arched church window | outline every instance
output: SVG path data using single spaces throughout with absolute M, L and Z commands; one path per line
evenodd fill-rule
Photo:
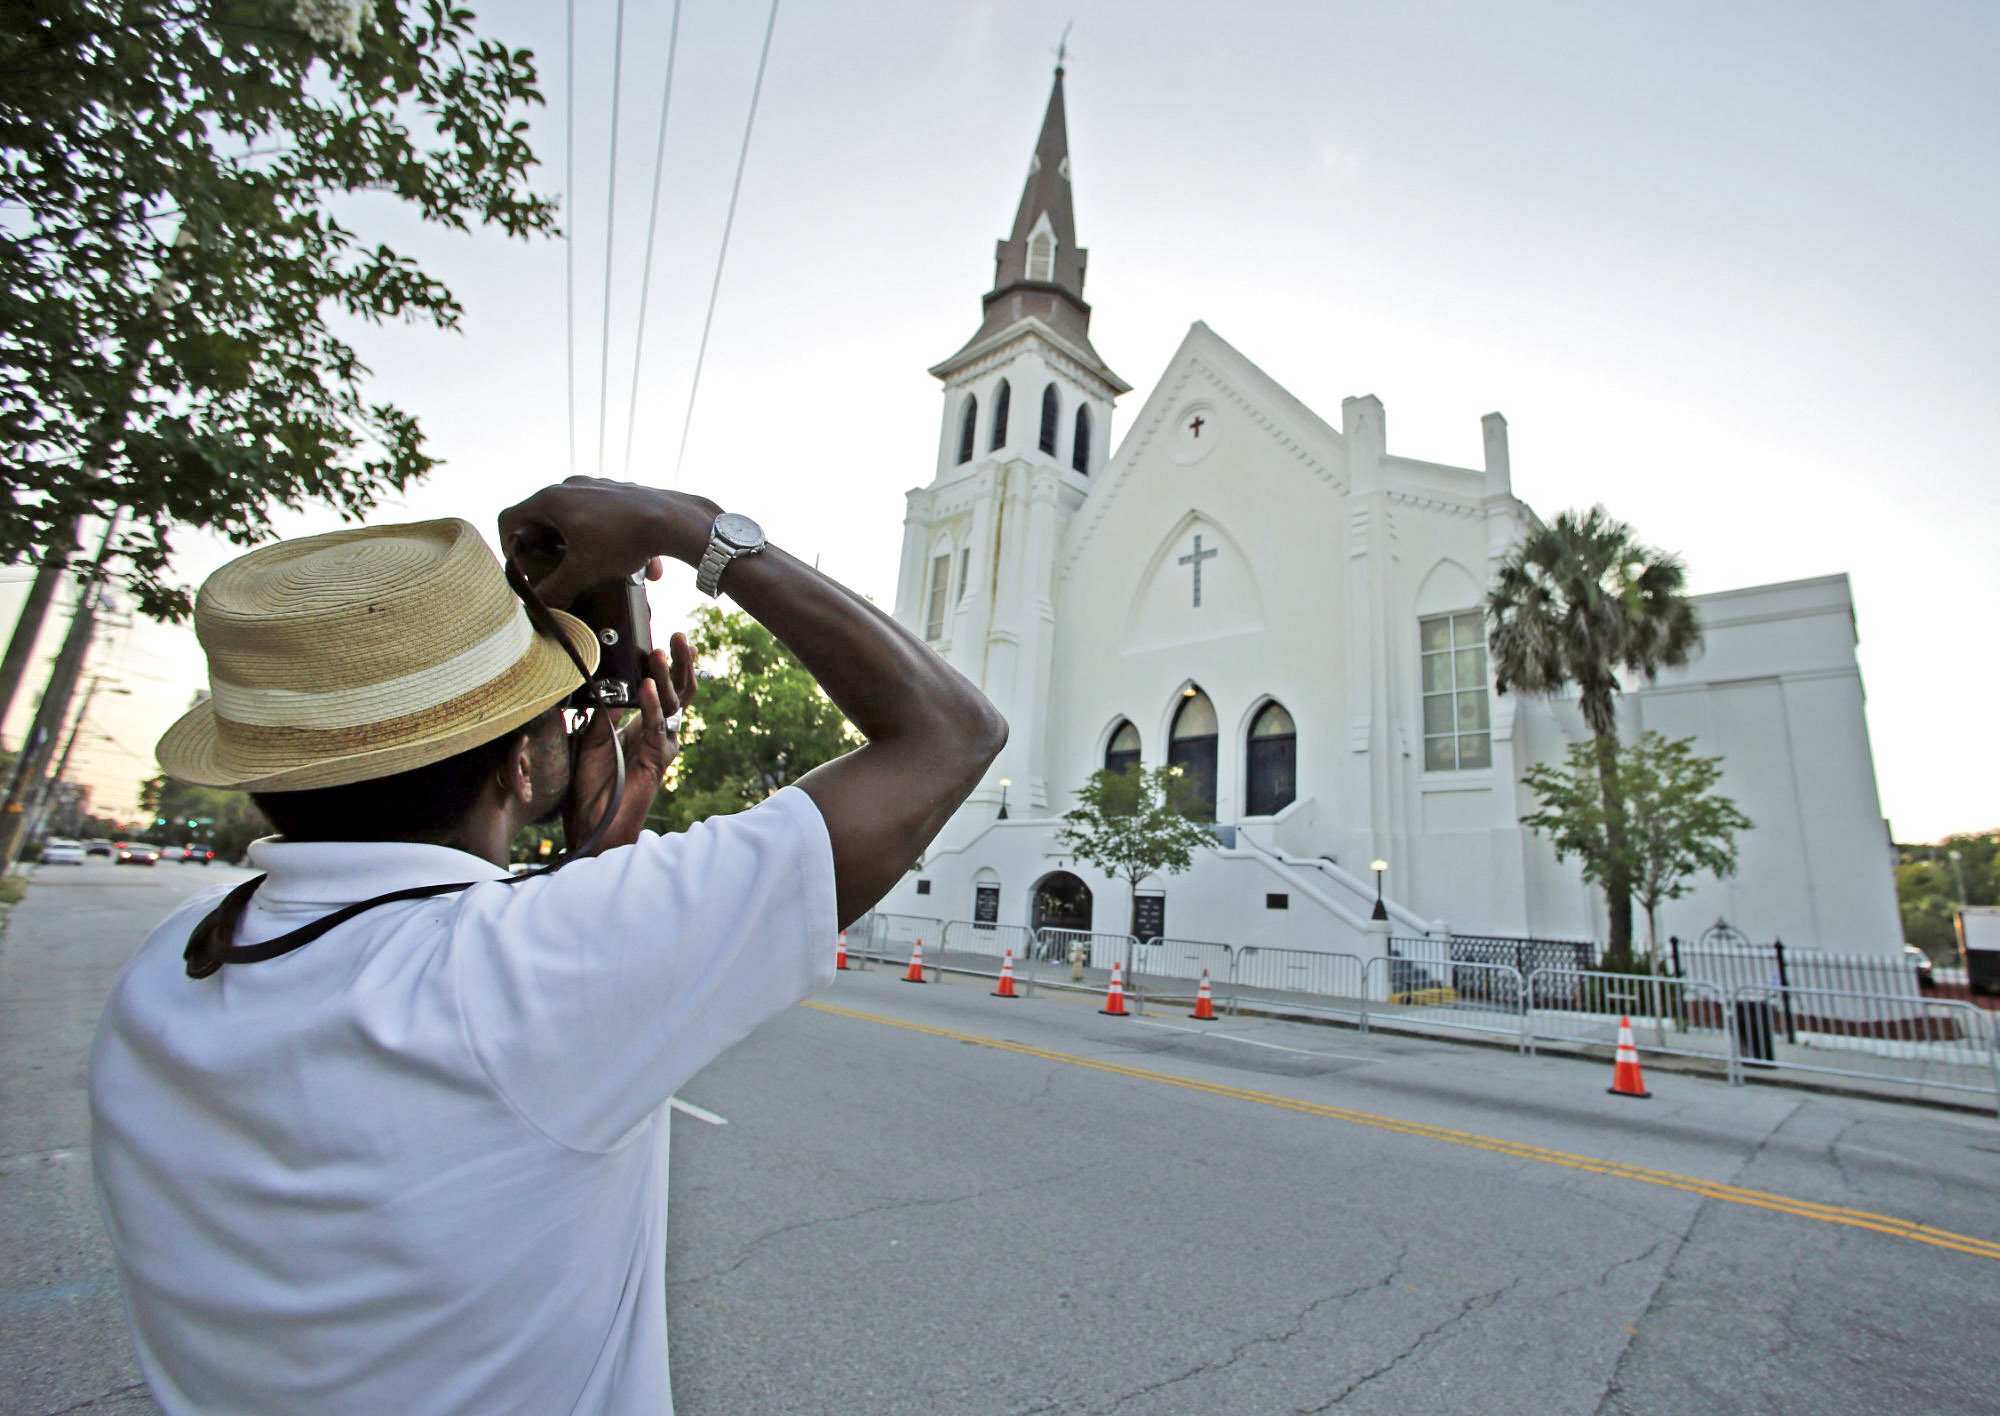
M 996 392 L 990 450 L 999 451 L 1006 446 L 1010 405 L 1010 385 L 1004 378 L 999 384 Z
M 1137 728 L 1128 720 L 1124 720 L 1112 735 L 1107 746 L 1104 764 L 1104 770 L 1123 774 L 1140 763 L 1141 741 Z
M 1087 475 L 1089 471 L 1091 435 L 1091 422 L 1087 405 L 1079 405 L 1076 415 L 1074 431 L 1072 465 L 1074 470 Z
M 1053 275 L 1054 240 L 1047 231 L 1038 231 L 1030 241 L 1027 264 L 1027 280 L 1045 282 L 1052 281 Z
M 1053 382 L 1045 387 L 1043 398 L 1039 447 L 1044 454 L 1055 456 L 1056 450 L 1060 408 L 1059 394 Z
M 1218 726 L 1215 710 L 1207 695 L 1191 685 L 1184 693 L 1183 700 L 1173 719 L 1168 754 L 1169 765 L 1178 766 L 1194 785 L 1189 798 L 1191 815 L 1200 820 L 1215 820 Z
M 951 549 L 948 544 L 932 557 L 926 602 L 925 641 L 935 644 L 943 638 L 945 625 L 948 592 L 952 563 Z
M 977 414 L 977 404 L 976 397 L 968 396 L 964 406 L 957 460 L 961 464 L 971 461 L 974 452 Z
M 1245 792 L 1246 814 L 1253 816 L 1275 815 L 1296 799 L 1296 736 L 1294 720 L 1279 702 L 1271 701 L 1252 720 L 1248 735 Z

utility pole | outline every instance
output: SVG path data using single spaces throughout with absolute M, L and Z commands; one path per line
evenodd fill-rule
M 64 746 L 51 772 L 39 785 L 26 809 L 23 838 L 31 838 L 40 831 L 56 799 L 57 789 L 65 779 L 67 767 L 93 700 L 103 679 L 102 674 L 93 676 L 87 688 L 81 705 L 74 717 Z
M 24 846 L 30 823 L 26 809 L 31 793 L 39 795 L 38 785 L 68 715 L 68 709 L 94 634 L 98 606 L 101 596 L 101 580 L 92 578 L 81 583 L 76 608 L 31 728 L 19 754 L 0 814 L 0 874 L 11 868 Z M 105 529 L 95 566 L 100 573 L 110 554 L 121 515 L 115 513 Z
M 39 567 L 0 664 L 0 725 L 4 723 L 31 659 L 56 591 L 68 567 L 70 550 L 53 550 Z M 73 546 L 74 524 L 72 520 L 65 533 L 52 537 L 52 548 Z

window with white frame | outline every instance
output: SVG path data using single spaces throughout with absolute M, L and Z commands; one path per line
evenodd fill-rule
M 932 558 L 925 625 L 925 639 L 934 644 L 943 638 L 952 560 L 951 553 L 947 550 Z
M 1473 610 L 1420 619 L 1420 638 L 1425 772 L 1486 769 L 1492 766 L 1489 690 L 1483 612 Z
M 960 556 L 956 595 L 954 599 L 954 604 L 962 600 L 966 592 L 969 575 L 970 547 L 961 549 Z

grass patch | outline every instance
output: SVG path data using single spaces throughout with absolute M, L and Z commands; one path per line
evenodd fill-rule
M 28 881 L 24 875 L 9 875 L 0 879 L 0 905 L 10 906 L 20 902 L 25 895 Z

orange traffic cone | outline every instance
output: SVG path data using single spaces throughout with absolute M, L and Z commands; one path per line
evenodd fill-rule
M 1613 1085 L 1608 1090 L 1610 1094 L 1646 1098 L 1651 1095 L 1644 1085 L 1633 1031 L 1628 1017 L 1621 1017 L 1621 1025 L 1617 1043 Z
M 908 967 L 902 981 L 916 983 L 924 983 L 922 960 L 922 946 L 921 939 L 917 939 Z
M 1112 1016 L 1127 1016 L 1122 979 L 1122 963 L 1114 962 L 1106 1000 L 1106 1006 L 1099 1010 L 1101 1014 Z
M 998 985 L 992 996 L 1004 998 L 1018 998 L 1015 988 L 1011 948 L 1005 951 L 1002 970 L 999 976 Z
M 1188 1016 L 1197 1020 L 1213 1020 L 1215 1016 L 1213 1011 L 1211 987 L 1209 971 L 1205 969 L 1199 985 L 1194 1011 Z
M 839 934 L 839 939 L 836 958 L 836 969 L 844 971 L 849 969 L 847 947 L 847 933 L 843 929 Z

